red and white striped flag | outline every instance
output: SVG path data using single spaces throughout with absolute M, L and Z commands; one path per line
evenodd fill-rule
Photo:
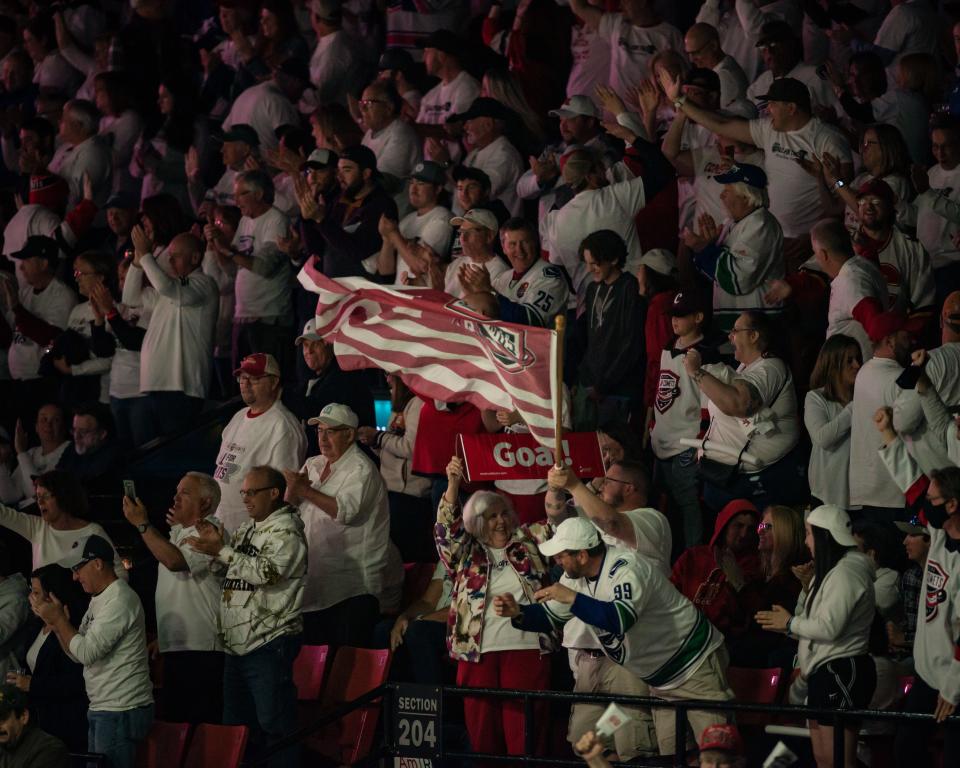
M 489 320 L 441 291 L 429 289 L 402 289 L 376 284 L 361 278 L 328 279 L 308 263 L 297 277 L 305 288 L 319 295 L 315 331 L 333 345 L 338 362 L 344 370 L 375 367 L 398 374 L 410 388 L 422 396 L 446 402 L 469 402 L 480 408 L 518 410 L 538 442 L 552 449 L 555 443 L 554 403 L 558 385 L 556 378 L 556 335 L 555 331 Z

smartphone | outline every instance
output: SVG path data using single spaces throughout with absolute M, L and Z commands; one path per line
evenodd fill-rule
M 911 390 L 915 389 L 918 380 L 923 372 L 923 368 L 916 365 L 911 365 L 904 369 L 904 370 L 896 380 L 896 384 L 902 389 L 907 390 Z
M 122 480 L 123 486 L 123 494 L 132 500 L 136 500 L 136 493 L 135 484 L 132 479 Z

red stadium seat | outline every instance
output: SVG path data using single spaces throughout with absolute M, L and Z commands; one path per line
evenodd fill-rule
M 136 763 L 136 768 L 177 768 L 182 764 L 191 727 L 189 723 L 172 723 L 159 720 L 155 720 L 145 741 L 141 743 L 138 749 Z
M 303 645 L 293 667 L 293 677 L 297 692 L 298 701 L 315 701 L 319 699 L 322 688 L 329 652 L 329 647 L 325 645 L 321 646 Z
M 342 647 L 337 650 L 328 682 L 324 688 L 322 699 L 323 708 L 329 710 L 343 703 L 348 702 L 386 683 L 392 656 L 390 650 L 373 650 L 348 647 Z M 342 765 L 352 765 L 367 755 L 371 748 L 380 710 L 379 702 L 355 710 L 329 726 L 322 729 L 307 740 L 309 749 Z
M 748 668 L 730 667 L 727 671 L 727 678 L 737 701 L 747 703 L 772 704 L 777 702 L 782 672 L 779 668 L 754 669 Z M 737 712 L 737 723 L 748 725 L 764 725 L 770 721 L 770 717 L 762 713 L 748 712 Z
M 191 739 L 183 768 L 207 768 L 213 766 L 220 768 L 239 768 L 249 735 L 247 726 L 226 726 L 203 723 L 197 726 Z

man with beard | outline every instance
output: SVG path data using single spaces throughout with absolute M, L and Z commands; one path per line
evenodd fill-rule
M 879 451 L 883 442 L 874 425 L 874 416 L 879 408 L 892 407 L 903 389 L 896 382 L 904 368 L 910 364 L 911 341 L 908 320 L 904 314 L 894 309 L 875 316 L 867 324 L 867 332 L 874 345 L 874 356 L 862 366 L 856 378 L 852 403 L 852 419 L 849 468 L 850 508 L 861 512 L 862 517 L 891 520 L 902 518 L 904 514 L 903 493 L 890 476 L 883 464 Z M 920 408 L 914 403 L 895 409 L 893 417 L 895 430 L 904 422 L 911 423 L 920 418 L 913 410 Z
M 340 188 L 340 195 L 329 208 L 323 200 L 305 192 L 301 184 L 297 191 L 303 221 L 304 239 L 308 242 L 312 233 L 317 232 L 325 241 L 321 272 L 331 278 L 365 275 L 362 261 L 379 253 L 383 242 L 377 226 L 382 215 L 393 220 L 399 219 L 395 200 L 380 186 L 376 155 L 366 146 L 353 146 L 343 150 L 337 162 L 337 178 Z
M 929 321 L 935 300 L 935 284 L 930 258 L 919 241 L 902 233 L 895 225 L 896 215 L 896 194 L 883 179 L 872 179 L 860 187 L 857 200 L 860 225 L 852 237 L 856 253 L 878 265 L 887 282 L 894 308 L 911 315 L 923 314 Z
M 649 686 L 651 696 L 670 700 L 689 699 L 727 701 L 734 697 L 726 678 L 727 655 L 721 635 L 692 603 L 669 585 L 662 573 L 642 556 L 622 548 L 605 546 L 593 524 L 579 517 L 562 521 L 552 539 L 539 545 L 541 553 L 556 560 L 565 573 L 558 583 L 535 592 L 535 604 L 520 606 L 509 593 L 493 596 L 496 615 L 511 618 L 518 629 L 543 632 L 558 629 L 575 617 L 584 623 L 605 657 L 628 670 Z M 676 746 L 674 712 L 655 708 L 653 715 L 660 755 L 673 755 Z M 702 733 L 707 726 L 727 722 L 721 711 L 690 711 L 686 714 L 695 733 Z

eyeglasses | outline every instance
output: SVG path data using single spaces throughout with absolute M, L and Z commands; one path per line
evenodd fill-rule
M 359 107 L 368 107 L 375 104 L 385 104 L 390 103 L 385 100 L 379 99 L 362 99 L 358 101 Z
M 623 484 L 633 484 L 628 481 L 621 480 L 616 478 L 608 477 L 603 478 L 603 482 L 613 482 Z
M 751 331 L 755 331 L 756 329 L 749 327 L 741 328 L 733 327 L 730 332 L 730 335 L 734 335 L 741 332 Z
M 51 499 L 55 498 L 53 494 L 46 492 L 41 493 L 37 493 L 35 497 L 38 502 L 45 502 Z
M 94 276 L 98 273 L 94 272 L 84 272 L 80 270 L 74 270 L 73 275 L 76 280 L 83 276 Z
M 317 431 L 318 437 L 328 436 L 334 433 L 345 431 L 349 429 L 348 427 L 322 427 L 318 426 Z
M 686 50 L 685 52 L 688 57 L 698 55 L 703 51 L 710 45 L 712 41 L 709 41 L 694 50 Z
M 773 528 L 773 522 L 760 522 L 757 527 L 757 534 L 763 533 L 763 532 Z
M 248 374 L 241 374 L 236 377 L 237 383 L 255 384 L 267 378 L 271 378 L 273 374 L 267 374 L 260 376 L 252 376 Z
M 264 491 L 271 490 L 276 487 L 272 486 L 263 487 L 250 489 L 240 489 L 239 494 L 242 499 L 251 498 Z

